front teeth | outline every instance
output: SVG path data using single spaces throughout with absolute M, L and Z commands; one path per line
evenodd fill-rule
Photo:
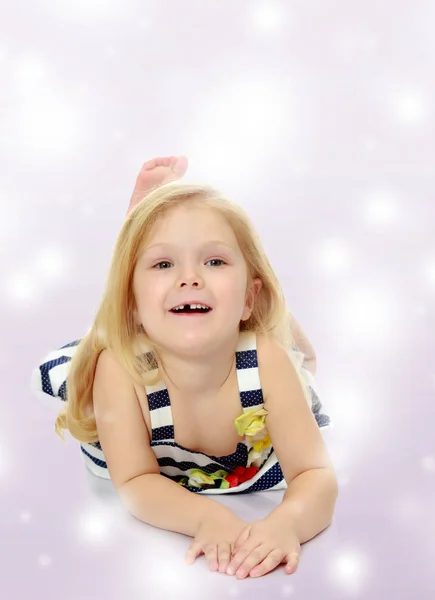
M 189 306 L 191 310 L 192 309 L 196 309 L 199 308 L 204 309 L 208 309 L 208 307 L 204 305 L 198 304 L 193 304 L 189 305 L 181 305 L 177 307 L 176 307 L 172 310 L 180 310 L 184 309 L 185 306 Z

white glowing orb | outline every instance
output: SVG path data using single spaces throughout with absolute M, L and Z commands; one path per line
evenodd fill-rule
M 177 598 L 189 598 L 198 582 L 195 572 L 199 565 L 204 560 L 204 556 L 198 557 L 193 565 L 187 565 L 183 558 L 183 551 L 174 544 L 168 544 L 166 553 L 157 538 L 153 536 L 153 541 L 156 545 L 156 550 L 160 556 L 166 555 L 165 566 L 160 560 L 156 560 L 152 554 L 148 556 L 146 552 L 136 552 L 137 561 L 130 560 L 131 568 L 128 579 L 130 589 L 134 589 L 139 595 L 142 591 L 143 597 L 168 599 Z M 148 573 L 143 569 L 144 559 L 149 567 Z M 158 596 L 154 591 L 154 586 L 158 591 Z M 216 577 L 218 573 L 212 573 Z M 170 571 L 167 570 L 170 564 Z
M 398 214 L 398 209 L 397 200 L 392 192 L 384 191 L 377 191 L 370 193 L 366 200 L 365 211 L 366 218 L 372 225 L 379 225 L 388 224 L 394 221 Z
M 110 510 L 99 507 L 98 510 L 89 511 L 81 515 L 79 520 L 77 532 L 79 536 L 80 541 L 92 545 L 97 545 L 106 542 L 109 538 L 113 527 L 114 517 Z
M 298 176 L 305 175 L 309 172 L 309 166 L 307 162 L 299 161 L 298 161 L 289 166 L 293 174 Z
M 72 204 L 75 200 L 74 194 L 71 192 L 64 192 L 59 195 L 58 200 L 61 204 L 65 205 L 69 205 Z
M 279 8 L 270 3 L 264 3 L 264 4 L 253 7 L 251 15 L 251 21 L 258 30 L 267 32 L 277 30 L 283 23 L 283 16 L 282 12 Z
M 340 380 L 328 387 L 328 396 L 330 405 L 334 407 L 334 424 L 341 429 L 349 431 L 352 430 L 364 429 L 368 423 L 372 420 L 372 415 L 370 412 L 370 405 L 367 404 L 367 392 L 359 386 L 357 387 L 351 382 Z
M 118 128 L 113 131 L 112 136 L 113 141 L 117 142 L 121 142 L 125 140 L 126 138 L 126 129 L 124 128 Z
M 420 498 L 418 498 L 415 496 L 402 496 L 397 499 L 397 501 L 393 511 L 393 515 L 397 516 L 397 521 L 401 523 L 402 525 L 406 525 L 405 521 L 411 521 L 411 526 L 414 521 L 419 518 L 423 511 L 423 506 Z
M 394 101 L 394 110 L 401 121 L 405 122 L 414 123 L 425 119 L 428 115 L 429 109 L 427 100 L 421 93 L 409 91 L 399 94 Z
M 4 478 L 7 474 L 8 468 L 8 463 L 5 450 L 4 447 L 0 446 L 0 477 Z
M 218 89 L 202 103 L 205 108 L 192 134 L 190 156 L 198 156 L 201 166 L 201 176 L 216 177 L 216 173 L 224 178 L 228 175 L 240 180 L 241 177 L 249 177 L 256 165 L 256 161 L 263 161 L 267 146 L 282 138 L 283 130 L 292 125 L 294 116 L 291 96 L 285 92 L 279 82 L 259 80 L 237 82 L 229 87 Z
M 94 216 L 96 211 L 95 206 L 89 204 L 82 207 L 82 213 L 85 218 L 88 219 Z
M 31 519 L 31 514 L 27 511 L 22 511 L 20 515 L 20 519 L 22 523 L 28 523 Z
M 361 589 L 367 572 L 367 564 L 366 560 L 361 554 L 354 552 L 347 552 L 335 557 L 332 564 L 332 576 L 334 580 L 339 586 L 348 590 L 356 591 Z
M 427 456 L 422 459 L 421 464 L 423 469 L 428 472 L 435 472 L 435 457 L 433 456 Z
M 47 567 L 51 565 L 52 561 L 51 557 L 45 554 L 39 555 L 38 562 L 41 567 Z
M 357 43 L 356 37 L 352 33 L 346 33 L 342 32 L 335 40 L 335 44 L 337 51 L 338 55 L 343 59 L 348 59 L 352 57 L 354 53 Z
M 149 31 L 153 27 L 153 23 L 151 19 L 142 17 L 142 18 L 137 19 L 135 22 L 136 28 L 137 26 L 138 31 L 144 32 Z
M 58 13 L 64 18 L 80 19 L 87 21 L 95 20 L 112 19 L 123 16 L 125 14 L 129 4 L 128 0 L 46 0 L 46 3 L 50 5 L 53 10 Z
M 49 280 L 57 280 L 65 276 L 69 269 L 68 262 L 64 253 L 60 249 L 46 248 L 39 251 L 35 260 L 35 264 L 33 272 L 39 277 Z
M 13 300 L 25 301 L 32 300 L 36 298 L 39 285 L 36 280 L 36 279 L 25 273 L 16 273 L 10 277 L 6 284 L 6 291 L 9 297 Z
M 351 261 L 351 252 L 347 240 L 339 237 L 324 240 L 317 249 L 318 260 L 322 268 L 329 273 L 341 273 L 345 271 L 350 267 Z
M 376 48 L 377 46 L 377 41 L 375 38 L 368 36 L 370 37 L 365 38 L 363 43 L 364 47 L 368 50 L 372 50 Z
M 342 295 L 341 301 L 338 305 L 337 323 L 344 335 L 351 339 L 375 343 L 388 341 L 389 337 L 397 325 L 398 314 L 397 297 L 380 288 L 375 288 L 355 286 Z
M 42 160 L 49 158 L 56 158 L 64 154 L 69 153 L 80 146 L 84 132 L 84 125 L 78 107 L 75 107 L 67 97 L 63 97 L 48 86 L 44 90 L 32 91 L 16 108 L 14 114 L 14 122 L 11 122 L 11 127 L 7 141 L 8 145 L 31 155 L 34 159 Z
M 28 91 L 30 86 L 34 86 L 43 83 L 50 74 L 49 66 L 40 58 L 35 55 L 31 55 L 29 56 L 20 58 L 14 65 L 13 72 L 13 79 L 18 86 L 24 90 Z
M 106 57 L 110 59 L 119 57 L 120 53 L 120 51 L 118 47 L 110 46 L 106 49 Z
M 374 148 L 375 150 L 376 145 L 375 141 L 372 139 L 366 139 L 363 145 L 364 149 L 368 152 L 373 152 Z
M 282 588 L 282 596 L 285 597 L 289 597 L 293 595 L 294 593 L 294 587 L 290 584 L 285 584 Z

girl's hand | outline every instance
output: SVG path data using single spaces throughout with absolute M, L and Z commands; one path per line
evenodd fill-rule
M 210 570 L 225 573 L 231 558 L 231 553 L 234 547 L 234 543 L 246 526 L 246 522 L 240 519 L 230 511 L 226 509 L 223 511 L 219 511 L 206 517 L 201 523 L 194 539 L 186 555 L 186 561 L 191 565 L 200 555 L 204 554 L 209 566 Z
M 287 562 L 285 572 L 289 574 L 295 572 L 299 561 L 301 547 L 299 541 L 290 524 L 283 523 L 281 519 L 270 516 L 262 520 L 257 521 L 246 527 L 236 541 L 232 558 L 226 572 L 230 575 L 235 574 L 237 578 L 242 579 L 248 576 L 257 577 L 264 575 L 274 569 L 283 562 Z

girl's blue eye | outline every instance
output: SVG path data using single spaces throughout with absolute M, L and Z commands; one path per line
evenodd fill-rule
M 212 259 L 209 261 L 207 262 L 217 262 L 222 264 L 225 262 L 221 259 Z M 222 265 L 218 265 L 216 266 L 220 266 Z
M 168 261 L 161 261 L 155 265 L 155 268 L 157 268 L 160 270 L 165 270 L 168 268 L 166 267 L 161 267 L 161 265 L 170 265 L 172 264 Z M 220 266 L 225 263 L 224 262 L 222 259 L 212 259 L 206 262 L 209 263 L 219 263 L 221 264 L 213 265 L 211 266 Z

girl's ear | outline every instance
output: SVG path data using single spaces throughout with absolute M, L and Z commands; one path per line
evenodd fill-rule
M 243 321 L 247 320 L 251 316 L 254 306 L 256 298 L 262 286 L 262 282 L 260 278 L 256 278 L 252 280 L 252 281 L 247 292 L 244 310 L 242 316 Z

